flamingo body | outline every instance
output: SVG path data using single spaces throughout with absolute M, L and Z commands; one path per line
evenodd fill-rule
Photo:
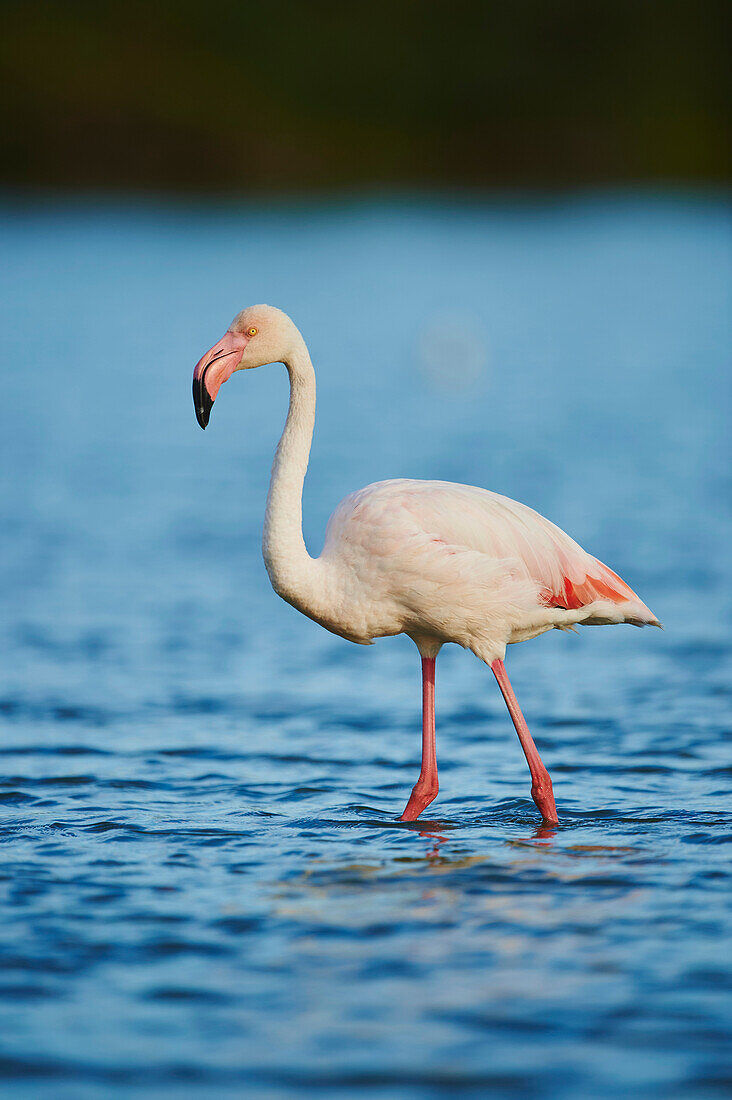
M 336 633 L 366 645 L 378 637 L 404 633 L 422 642 L 421 649 L 437 650 L 444 642 L 457 642 L 487 663 L 504 656 L 507 644 L 527 640 L 553 628 L 616 623 L 657 624 L 654 614 L 614 572 L 589 554 L 559 528 L 523 504 L 481 488 L 445 482 L 398 479 L 376 483 L 346 497 L 335 510 L 328 524 L 320 562 L 328 607 L 337 609 L 337 615 L 311 616 Z
M 284 362 L 290 377 L 290 402 L 286 423 L 274 459 L 264 523 L 263 555 L 273 588 L 287 602 L 334 633 L 359 644 L 371 644 L 376 638 L 404 633 L 414 640 L 422 656 L 423 684 L 422 769 L 402 818 L 413 821 L 434 798 L 438 790 L 434 718 L 435 659 L 443 643 L 454 642 L 470 649 L 493 670 L 515 726 L 532 775 L 532 795 L 546 822 L 558 821 L 551 784 L 502 664 L 507 645 L 534 637 L 550 629 L 571 629 L 577 624 L 660 625 L 656 617 L 624 581 L 552 523 L 523 504 L 481 488 L 439 481 L 393 480 L 372 484 L 344 498 L 327 525 L 323 551 L 317 559 L 309 555 L 302 536 L 302 492 L 314 427 L 315 375 L 303 337 L 287 315 L 269 306 L 253 306 L 237 315 L 224 337 L 201 358 L 194 372 L 193 392 L 197 419 L 204 429 L 221 385 L 237 370 L 251 369 L 273 362 Z

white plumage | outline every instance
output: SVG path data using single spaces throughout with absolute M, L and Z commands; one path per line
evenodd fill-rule
M 506 644 L 528 639 L 554 627 L 566 629 L 575 624 L 656 623 L 655 617 L 630 588 L 556 526 L 526 506 L 484 489 L 439 481 L 394 480 L 373 484 L 343 499 L 329 521 L 321 559 L 325 584 L 333 587 L 338 616 L 324 625 L 361 642 L 402 632 L 428 641 L 430 653 L 449 640 L 469 648 L 486 663 L 505 656 Z M 584 592 L 589 600 L 574 607 L 564 605 L 579 602 L 568 597 L 567 581 L 573 593 Z
M 193 386 L 197 417 L 204 428 L 219 388 L 235 370 L 249 369 L 275 361 L 284 362 L 290 375 L 290 403 L 286 425 L 274 461 L 264 525 L 263 554 L 273 587 L 285 600 L 332 632 L 357 643 L 369 644 L 379 637 L 405 633 L 416 642 L 423 660 L 423 766 L 403 818 L 413 820 L 438 793 L 434 742 L 434 661 L 443 643 L 454 642 L 470 649 L 494 670 L 532 771 L 532 793 L 546 821 L 557 821 L 551 785 L 502 666 L 507 644 L 529 639 L 553 628 L 615 623 L 660 625 L 651 611 L 615 573 L 585 551 L 558 527 L 525 505 L 481 488 L 438 481 L 393 480 L 372 484 L 344 498 L 328 522 L 323 550 L 316 560 L 307 553 L 302 536 L 301 501 L 314 424 L 315 376 L 303 337 L 285 313 L 268 306 L 253 306 L 238 315 L 225 335 L 196 365 Z

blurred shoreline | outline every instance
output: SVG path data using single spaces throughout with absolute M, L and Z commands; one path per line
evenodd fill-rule
M 222 210 L 245 209 L 250 211 L 323 210 L 328 212 L 365 207 L 400 210 L 443 209 L 524 211 L 584 205 L 588 207 L 648 204 L 649 208 L 683 204 L 696 206 L 732 204 L 732 184 L 698 181 L 647 181 L 643 183 L 591 185 L 486 188 L 464 186 L 442 187 L 417 186 L 326 188 L 268 190 L 168 190 L 151 187 L 129 188 L 58 187 L 35 186 L 0 187 L 0 206 L 6 209 L 22 207 L 79 208 L 88 212 L 101 209 L 146 208 L 175 211 L 183 209 Z

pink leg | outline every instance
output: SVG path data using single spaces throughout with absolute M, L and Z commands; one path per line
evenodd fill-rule
M 407 821 L 416 820 L 422 812 L 435 798 L 439 789 L 436 757 L 435 736 L 435 666 L 436 658 L 428 658 L 422 657 L 422 691 L 423 713 L 422 748 L 422 761 L 420 775 L 400 820 Z
M 543 764 L 511 685 L 502 660 L 496 659 L 490 666 L 495 676 L 509 711 L 530 769 L 532 780 L 531 794 L 545 822 L 551 824 L 558 823 L 551 778 Z

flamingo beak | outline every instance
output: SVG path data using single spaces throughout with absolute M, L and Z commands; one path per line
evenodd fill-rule
M 227 331 L 223 338 L 208 351 L 199 361 L 194 369 L 193 380 L 193 401 L 197 420 L 201 428 L 205 429 L 208 423 L 212 406 L 221 386 L 237 368 L 249 340 L 244 334 Z

